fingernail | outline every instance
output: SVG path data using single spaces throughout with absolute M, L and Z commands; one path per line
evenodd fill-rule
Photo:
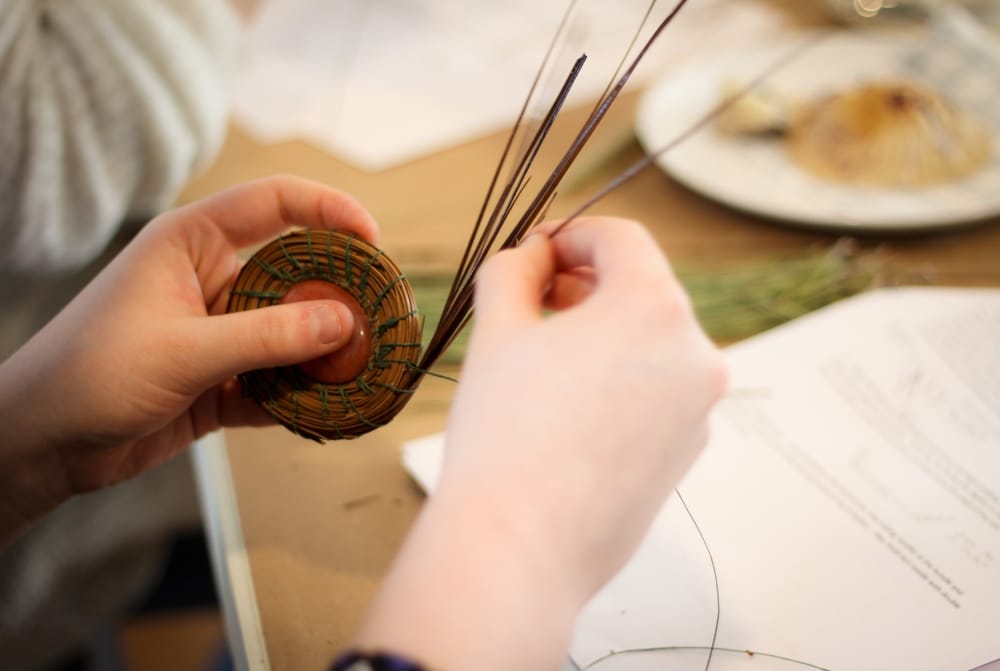
M 344 333 L 348 332 L 353 325 L 353 316 L 348 308 L 340 303 L 330 302 L 313 309 L 312 316 L 314 331 L 318 341 L 322 344 L 332 344 L 340 341 Z

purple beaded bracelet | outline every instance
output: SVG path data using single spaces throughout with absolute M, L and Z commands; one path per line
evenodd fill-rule
M 345 653 L 335 660 L 330 671 L 428 671 L 422 665 L 406 660 L 394 655 L 385 653 L 363 653 L 359 651 L 353 650 Z

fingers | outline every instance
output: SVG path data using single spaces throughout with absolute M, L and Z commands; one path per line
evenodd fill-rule
M 189 351 L 199 358 L 197 365 L 191 364 L 191 370 L 198 370 L 203 379 L 199 382 L 208 387 L 239 373 L 251 370 L 297 364 L 325 355 L 345 345 L 351 338 L 355 327 L 353 315 L 345 305 L 334 301 L 304 301 L 282 305 L 197 319 L 196 326 L 191 329 L 191 336 L 195 341 Z
M 201 394 L 191 405 L 189 411 L 191 419 L 191 439 L 197 439 L 221 427 L 254 426 L 273 426 L 276 422 L 257 402 L 243 394 L 239 381 L 233 377 Z
M 597 287 L 619 291 L 623 288 L 642 286 L 650 282 L 673 281 L 673 274 L 658 244 L 641 224 L 631 220 L 608 217 L 586 217 L 572 222 L 551 238 L 555 248 L 558 269 L 563 270 L 584 267 L 592 268 L 597 279 Z M 538 229 L 543 233 L 555 227 L 560 222 L 549 222 Z
M 551 243 L 545 235 L 532 235 L 516 248 L 504 251 L 491 258 L 481 269 L 476 284 L 477 332 L 487 332 L 497 337 L 521 328 L 540 319 L 546 290 L 553 276 L 555 267 Z
M 228 381 L 218 391 L 215 420 L 219 426 L 228 427 L 246 426 L 257 427 L 271 426 L 277 424 L 276 420 L 263 409 L 256 401 L 251 398 L 244 396 L 238 381 L 234 378 Z
M 553 279 L 545 297 L 545 308 L 558 311 L 567 309 L 581 303 L 593 292 L 597 279 L 591 268 L 576 268 L 568 271 L 557 273 Z
M 374 219 L 355 197 L 325 185 L 293 176 L 276 176 L 252 182 L 226 190 L 215 196 L 172 212 L 164 217 L 170 221 L 203 227 L 206 218 L 223 233 L 234 248 L 248 247 L 285 232 L 289 227 L 296 226 L 319 229 L 336 229 L 352 232 L 374 245 L 378 243 L 378 228 Z
M 485 264 L 478 277 L 476 297 L 478 328 L 479 340 L 489 337 L 501 338 L 539 319 L 542 308 L 563 309 L 579 304 L 597 289 L 606 292 L 618 302 L 635 294 L 646 295 L 645 288 L 680 288 L 657 243 L 641 225 L 633 221 L 606 217 L 587 217 L 575 221 L 552 237 L 547 234 L 559 227 L 559 222 L 547 222 L 517 248 L 499 253 Z

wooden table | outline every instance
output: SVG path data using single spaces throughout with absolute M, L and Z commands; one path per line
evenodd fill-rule
M 390 425 L 355 441 L 319 445 L 297 438 L 282 429 L 227 431 L 224 446 L 204 447 L 197 455 L 209 527 L 214 537 L 227 542 L 215 548 L 221 589 L 227 600 L 227 618 L 238 664 L 248 669 L 322 669 L 346 643 L 417 510 L 423 497 L 400 467 L 399 448 L 403 441 L 442 430 L 454 384 L 429 378 L 402 414 Z M 190 185 L 183 199 L 190 200 L 242 181 L 284 171 L 320 180 L 353 193 L 368 205 L 382 226 L 384 248 L 408 273 L 454 267 L 502 146 L 504 134 L 484 138 L 379 174 L 365 174 L 302 142 L 263 147 L 234 127 L 217 164 Z M 713 203 L 686 190 L 651 168 L 598 204 L 592 211 L 636 218 L 646 223 L 674 262 L 729 261 L 796 252 L 833 242 L 837 235 L 782 226 Z M 886 245 L 897 266 L 922 272 L 938 284 L 1000 285 L 1000 224 L 999 220 L 956 230 L 910 236 L 873 236 L 861 238 L 864 245 Z M 629 134 L 636 95 L 624 96 L 593 141 L 593 152 L 580 160 L 588 179 L 570 178 L 577 186 L 554 205 L 553 217 L 569 211 L 600 185 L 643 154 Z M 564 142 L 568 134 L 557 131 L 553 143 Z

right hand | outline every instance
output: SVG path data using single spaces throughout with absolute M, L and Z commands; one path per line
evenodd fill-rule
M 393 650 L 441 669 L 558 669 L 569 644 L 574 620 L 585 603 L 632 555 L 669 492 L 674 488 L 707 440 L 707 413 L 724 391 L 726 377 L 722 357 L 697 324 L 686 295 L 652 237 L 635 222 L 603 218 L 578 220 L 550 239 L 543 230 L 515 249 L 499 253 L 482 268 L 477 285 L 477 320 L 447 432 L 443 475 L 374 603 L 356 641 L 361 647 Z
M 606 218 L 587 218 L 572 223 L 550 239 L 543 232 L 532 235 L 520 248 L 499 254 L 482 269 L 477 290 L 477 322 L 447 434 L 446 464 L 439 490 L 443 498 L 460 493 L 467 506 L 482 505 L 484 515 L 505 516 L 527 545 L 525 552 L 563 565 L 569 589 L 585 600 L 616 573 L 636 548 L 661 505 L 707 441 L 707 413 L 723 392 L 726 379 L 722 356 L 700 329 L 685 293 L 653 238 L 636 222 Z M 545 316 L 545 307 L 563 308 L 556 315 Z

